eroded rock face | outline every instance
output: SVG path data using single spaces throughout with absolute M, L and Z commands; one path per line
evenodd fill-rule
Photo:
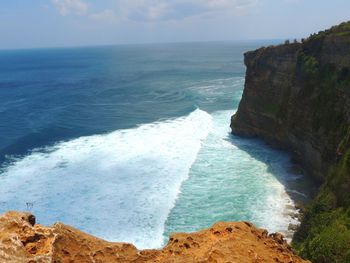
M 168 243 L 162 250 L 138 250 L 134 245 L 123 243 L 112 243 L 94 237 L 69 226 L 59 223 L 49 227 L 32 224 L 32 214 L 17 212 L 8 212 L 0 217 L 0 262 L 81 262 L 114 262 L 127 263 L 132 262 L 136 263 L 147 262 L 181 262 L 185 263 L 196 262 L 215 262 L 220 263 L 235 262 L 239 263 L 250 262 L 307 262 L 296 256 L 280 234 L 268 234 L 266 230 L 258 229 L 248 222 L 233 223 L 217 223 L 213 227 L 194 233 L 187 234 L 183 233 L 173 234 Z
M 306 172 L 318 180 L 323 182 L 331 165 L 341 159 L 349 145 L 350 109 L 350 96 L 348 88 L 350 84 L 350 23 L 345 23 L 310 38 L 303 43 L 298 43 L 262 48 L 245 54 L 245 63 L 247 67 L 244 93 L 237 112 L 232 118 L 231 124 L 232 132 L 239 135 L 260 137 L 274 146 L 291 150 Z

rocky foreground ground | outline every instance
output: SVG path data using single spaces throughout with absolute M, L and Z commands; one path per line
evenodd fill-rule
M 307 262 L 295 255 L 281 234 L 268 234 L 266 230 L 256 228 L 251 224 L 246 222 L 232 223 L 218 223 L 210 228 L 194 233 L 181 233 L 173 234 L 165 248 L 158 250 L 138 250 L 133 244 L 108 242 L 82 232 L 74 228 L 61 223 L 57 223 L 50 227 L 43 226 L 35 223 L 35 218 L 33 214 L 10 211 L 0 217 L 0 262 L 56 262 L 121 262 L 125 263 L 158 262 L 215 262 L 219 263 L 270 262 Z

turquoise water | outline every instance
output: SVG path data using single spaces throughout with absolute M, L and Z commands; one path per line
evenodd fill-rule
M 299 223 L 294 217 L 296 212 L 293 199 L 287 194 L 289 181 L 302 180 L 301 176 L 291 173 L 288 168 L 291 164 L 289 158 L 285 153 L 267 148 L 262 142 L 252 139 L 244 139 L 230 135 L 227 120 L 231 117 L 232 111 L 219 111 L 212 114 L 213 120 L 212 128 L 204 141 L 195 161 L 190 170 L 188 180 L 183 183 L 179 196 L 174 207 L 171 211 L 166 223 L 165 237 L 168 237 L 170 233 L 175 231 L 188 232 L 209 226 L 219 221 L 239 221 L 243 220 L 253 222 L 259 226 L 289 235 L 288 225 Z
M 35 214 L 40 223 L 47 224 L 61 221 L 108 240 L 132 242 L 139 248 L 154 248 L 162 246 L 172 231 L 194 231 L 218 221 L 249 220 L 272 231 L 288 232 L 288 225 L 297 223 L 292 215 L 297 213 L 293 202 L 306 198 L 305 179 L 289 172 L 292 165 L 286 154 L 269 148 L 260 141 L 235 137 L 229 133 L 230 116 L 236 111 L 243 90 L 245 69 L 243 62 L 243 53 L 264 43 L 207 43 L 102 47 L 86 48 L 0 51 L 0 197 L 0 212 L 8 210 L 29 210 Z

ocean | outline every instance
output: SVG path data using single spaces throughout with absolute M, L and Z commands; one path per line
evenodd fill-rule
M 139 248 L 158 248 L 165 244 L 170 232 L 195 231 L 219 221 L 250 221 L 269 230 L 288 233 L 290 224 L 298 224 L 295 203 L 307 199 L 307 180 L 301 175 L 293 172 L 291 160 L 286 153 L 272 149 L 259 140 L 242 138 L 230 134 L 230 116 L 236 111 L 243 92 L 245 71 L 243 53 L 266 44 L 265 42 L 243 42 L 158 44 L 46 49 L 0 50 L 0 212 L 11 210 L 25 210 L 35 214 L 39 223 L 48 224 L 60 221 L 107 240 L 132 242 Z

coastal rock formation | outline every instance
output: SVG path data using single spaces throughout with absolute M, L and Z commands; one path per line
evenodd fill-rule
M 281 262 L 296 263 L 307 262 L 296 256 L 280 234 L 268 234 L 266 230 L 256 228 L 251 224 L 246 222 L 234 223 L 218 223 L 210 228 L 194 233 L 187 234 L 183 233 L 173 234 L 168 243 L 162 250 L 138 250 L 135 246 L 125 243 L 114 243 L 105 241 L 58 222 L 51 227 L 35 224 L 35 218 L 32 214 L 10 211 L 0 217 L 0 262 L 43 262 L 53 262 L 57 263 L 74 262 L 119 262 L 123 263 L 162 262 L 186 263 L 195 262 L 215 262 L 220 263 L 235 262 L 239 263 L 252 262 Z
M 300 163 L 304 171 L 323 184 L 317 197 L 306 211 L 305 215 L 300 228 L 294 238 L 294 244 L 301 254 L 317 262 L 350 262 L 350 158 L 350 21 L 313 35 L 301 43 L 295 43 L 263 48 L 245 54 L 245 63 L 247 67 L 245 89 L 237 113 L 232 117 L 231 124 L 232 132 L 237 135 L 260 137 L 273 146 L 289 150 L 296 161 Z
M 247 67 L 245 89 L 237 113 L 233 116 L 231 125 L 233 133 L 248 136 L 258 136 L 275 146 L 292 150 L 294 155 L 302 164 L 307 173 L 323 182 L 330 166 L 338 160 L 345 151 L 341 144 L 347 135 L 350 121 L 350 99 L 348 90 L 350 71 L 350 31 L 349 34 L 335 33 L 326 33 L 318 35 L 306 41 L 302 44 L 298 43 L 263 48 L 245 54 L 245 63 Z

